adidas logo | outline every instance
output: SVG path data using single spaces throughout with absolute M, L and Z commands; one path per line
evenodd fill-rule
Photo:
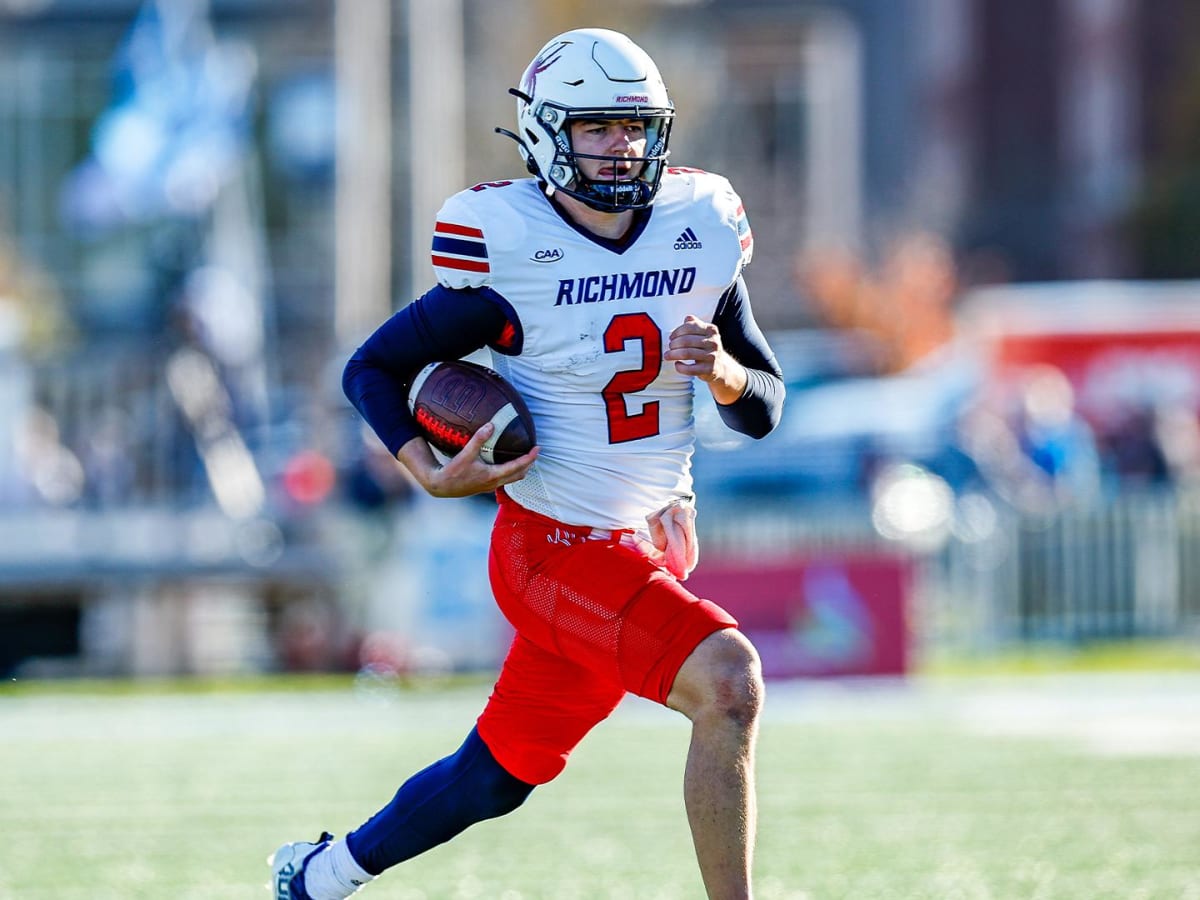
M 679 235 L 674 244 L 674 250 L 683 250 L 702 249 L 702 244 L 693 230 L 689 226 Z

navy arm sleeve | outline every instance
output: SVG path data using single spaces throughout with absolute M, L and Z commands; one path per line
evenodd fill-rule
M 378 328 L 355 352 L 344 369 L 342 383 L 346 396 L 394 456 L 405 443 L 421 434 L 407 406 L 407 389 L 413 377 L 427 364 L 437 361 L 458 359 L 483 347 L 501 340 L 509 324 L 508 305 L 499 294 L 487 288 L 458 290 L 437 286 L 395 314 Z
M 732 429 L 757 439 L 771 432 L 779 423 L 785 396 L 782 372 L 766 339 L 753 316 L 747 287 L 740 276 L 719 301 L 713 323 L 719 330 L 723 347 L 746 368 L 748 383 L 742 396 L 729 405 L 716 404 L 718 411 L 725 424 Z

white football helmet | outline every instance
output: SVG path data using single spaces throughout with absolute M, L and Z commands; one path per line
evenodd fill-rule
M 605 29 L 577 29 L 550 39 L 526 69 L 519 88 L 510 90 L 517 98 L 517 135 L 502 129 L 495 129 L 515 139 L 530 172 L 545 182 L 548 195 L 558 190 L 600 211 L 611 212 L 644 208 L 653 202 L 666 162 L 674 109 L 654 61 L 626 35 Z M 636 179 L 588 180 L 581 174 L 576 158 L 608 159 L 612 157 L 576 155 L 571 146 L 569 122 L 578 120 L 639 119 L 646 125 L 646 155 L 632 160 L 643 163 Z

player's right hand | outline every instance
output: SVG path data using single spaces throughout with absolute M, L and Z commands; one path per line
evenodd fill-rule
M 682 323 L 668 334 L 668 346 L 663 359 L 674 363 L 676 372 L 695 377 L 706 383 L 718 403 L 728 404 L 737 400 L 746 389 L 747 379 L 745 368 L 724 349 L 719 330 L 715 324 L 704 321 L 689 313 Z
M 536 446 L 522 456 L 504 463 L 488 464 L 480 458 L 481 447 L 495 428 L 490 422 L 481 426 L 459 452 L 443 464 L 438 464 L 430 451 L 430 461 L 434 464 L 427 474 L 428 482 L 417 476 L 427 492 L 436 497 L 462 497 L 491 492 L 502 486 L 522 479 L 536 460 L 540 449 Z

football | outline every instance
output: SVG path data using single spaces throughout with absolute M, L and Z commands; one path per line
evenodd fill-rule
M 463 360 L 432 363 L 420 371 L 409 388 L 408 405 L 424 437 L 434 448 L 448 455 L 457 454 L 480 427 L 490 421 L 495 425 L 495 431 L 481 449 L 480 458 L 489 464 L 505 462 L 527 453 L 536 443 L 534 422 L 526 404 L 512 385 L 493 369 Z

